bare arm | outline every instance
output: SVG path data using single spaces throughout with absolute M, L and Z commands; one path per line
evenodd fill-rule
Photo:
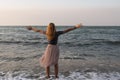
M 75 26 L 75 27 L 64 30 L 63 32 L 66 33 L 70 31 L 74 30 L 81 27 L 82 25 L 83 24 L 79 24 Z
M 30 26 L 28 26 L 27 29 L 29 30 L 33 30 L 35 32 L 39 32 L 43 34 L 46 34 L 46 32 L 42 30 L 35 28 L 34 28 Z

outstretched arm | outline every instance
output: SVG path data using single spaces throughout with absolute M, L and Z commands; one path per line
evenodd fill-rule
M 76 29 L 81 27 L 82 25 L 83 24 L 79 24 L 75 26 L 75 27 L 64 30 L 63 33 L 67 33 L 68 32 Z
M 42 30 L 40 30 L 36 28 L 29 26 L 26 28 L 29 30 L 33 30 L 35 32 L 39 32 L 43 34 L 46 34 L 46 32 Z

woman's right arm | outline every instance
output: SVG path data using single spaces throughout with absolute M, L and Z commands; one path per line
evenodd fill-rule
M 75 27 L 64 30 L 63 33 L 67 33 L 68 32 L 76 29 L 81 27 L 82 25 L 83 24 L 79 24 L 75 26 Z
M 26 28 L 29 30 L 33 30 L 35 32 L 39 32 L 43 34 L 46 34 L 46 32 L 42 30 L 29 26 Z

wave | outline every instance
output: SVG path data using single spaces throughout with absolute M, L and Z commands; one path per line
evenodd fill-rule
M 99 55 L 106 56 L 115 57 L 117 57 L 115 58 L 120 57 L 120 55 L 118 54 L 114 54 L 108 53 L 110 54 L 103 54 L 105 53 Z
M 93 54 L 80 54 L 76 56 L 74 53 L 74 56 L 68 56 L 60 57 L 60 59 L 75 59 L 86 60 L 86 57 L 97 57 Z
M 108 40 L 102 39 L 104 40 L 99 40 L 95 39 L 97 40 L 91 43 L 94 44 L 102 44 L 115 45 L 120 45 L 120 41 L 116 40 L 117 41 Z
M 82 60 L 86 60 L 86 59 L 82 57 L 78 57 L 74 56 L 74 57 L 67 56 L 65 57 L 60 57 L 60 59 L 75 59 L 73 60 L 77 59 L 78 61 L 78 59 Z
M 57 43 L 61 45 L 66 45 L 70 47 L 76 46 L 80 46 L 78 47 L 82 46 L 80 47 L 87 46 L 100 45 L 106 44 L 107 45 L 120 45 L 120 41 L 113 41 L 101 39 L 93 39 L 95 40 L 91 40 L 84 42 L 78 42 L 76 41 L 72 42 L 74 41 L 70 42 L 62 42 L 58 43 L 60 42 Z M 49 42 L 45 41 L 33 40 L 23 41 L 25 40 L 21 41 L 23 40 L 19 41 L 13 41 L 15 40 L 11 41 L 13 40 L 9 41 L 5 41 L 1 40 L 0 43 L 7 44 L 21 44 L 26 45 L 30 45 L 34 44 L 32 45 L 37 44 L 44 44 L 42 45 L 46 44 L 45 45 Z
M 0 43 L 13 44 L 37 44 L 42 42 L 36 42 L 24 41 L 0 41 Z
M 0 57 L 1 60 L 10 61 L 16 61 L 25 60 L 27 58 L 23 57 L 18 57 L 10 58 L 4 57 Z
M 120 41 L 105 41 L 105 43 L 112 45 L 120 45 Z
M 74 72 L 70 72 L 66 73 L 69 75 L 65 75 L 61 73 L 57 76 L 59 76 L 59 79 L 55 79 L 54 76 L 55 75 L 49 75 L 52 77 L 48 80 L 119 80 L 120 78 L 120 73 L 118 72 L 111 72 L 107 73 L 97 72 L 91 71 L 93 72 L 82 72 L 72 71 Z M 32 73 L 29 71 L 18 71 L 14 72 L 10 71 L 12 72 L 7 72 L 5 73 L 1 71 L 0 74 L 0 80 L 46 80 L 44 72 L 42 72 L 39 74 Z
M 80 43 L 76 45 L 80 46 L 79 45 L 81 46 L 88 45 L 92 46 L 90 45 L 100 45 L 104 44 L 111 45 L 120 45 L 120 41 L 116 40 L 118 41 L 114 41 L 102 39 L 96 39 L 92 41 L 92 39 L 90 42 L 86 43 Z

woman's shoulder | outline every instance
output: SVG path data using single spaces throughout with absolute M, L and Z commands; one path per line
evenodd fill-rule
M 58 31 L 56 32 L 58 35 L 63 34 L 63 31 Z
M 63 31 L 57 31 L 57 33 L 63 33 Z

